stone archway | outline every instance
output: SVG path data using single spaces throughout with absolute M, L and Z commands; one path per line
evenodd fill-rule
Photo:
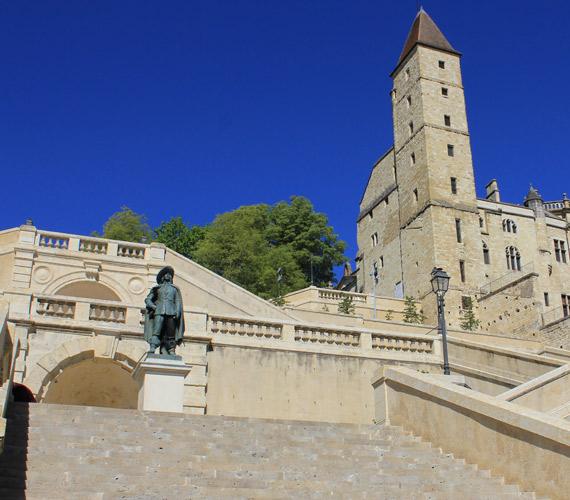
M 62 370 L 53 378 L 45 391 L 41 401 L 45 403 L 94 406 L 130 409 L 137 409 L 138 386 L 131 376 L 130 370 L 120 363 L 108 358 L 93 357 L 68 366 Z
M 88 298 L 100 300 L 121 301 L 120 296 L 113 291 L 113 289 L 108 286 L 95 281 L 79 280 L 81 281 L 75 281 L 67 284 L 55 291 L 55 295 L 59 295 L 84 298 Z
M 118 301 L 125 302 L 130 302 L 131 295 L 125 287 L 121 283 L 102 272 L 98 274 L 97 280 L 92 280 L 86 279 L 86 275 L 84 271 L 72 271 L 58 277 L 48 282 L 43 288 L 42 293 L 47 294 L 58 294 L 63 295 L 62 290 L 70 290 L 74 293 L 79 291 L 80 295 L 75 296 L 84 297 L 85 290 L 81 290 L 82 286 L 78 284 L 90 282 L 99 285 L 97 288 L 97 295 L 105 288 L 109 290 L 104 294 L 108 295 L 111 294 L 118 297 Z M 91 290 L 87 290 L 88 293 L 93 291 L 95 287 L 91 287 Z M 100 298 L 98 296 L 89 298 Z
M 132 407 L 134 383 L 130 378 L 132 370 L 144 354 L 146 350 L 143 342 L 130 339 L 125 340 L 112 336 L 97 336 L 93 337 L 79 337 L 61 344 L 58 348 L 41 358 L 30 370 L 23 382 L 32 392 L 38 402 L 70 404 L 92 404 L 96 406 L 111 406 L 121 408 Z M 98 386 L 97 377 L 101 382 Z

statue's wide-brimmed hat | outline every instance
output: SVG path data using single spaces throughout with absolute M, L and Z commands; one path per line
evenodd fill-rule
M 158 284 L 162 283 L 163 279 L 166 274 L 171 274 L 172 277 L 174 277 L 174 270 L 171 266 L 167 266 L 162 269 L 161 269 L 157 275 L 156 280 Z

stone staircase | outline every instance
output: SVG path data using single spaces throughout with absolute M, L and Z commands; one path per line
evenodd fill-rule
M 241 498 L 454 499 L 474 499 L 535 498 L 534 493 L 522 493 L 515 485 L 505 485 L 503 480 L 440 451 L 395 427 L 376 425 L 357 425 L 165 414 L 91 407 L 16 403 L 10 409 L 4 454 L 0 458 L 0 499 L 130 499 Z

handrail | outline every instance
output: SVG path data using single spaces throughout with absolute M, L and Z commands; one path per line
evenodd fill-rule
M 570 306 L 560 306 L 543 313 L 542 314 L 542 321 L 543 327 L 557 321 L 570 317 Z
M 534 272 L 534 262 L 530 262 L 522 266 L 520 270 L 512 270 L 493 280 L 485 284 L 480 287 L 481 294 L 486 295 L 491 293 Z

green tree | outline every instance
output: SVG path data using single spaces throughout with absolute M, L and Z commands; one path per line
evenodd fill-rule
M 303 271 L 307 285 L 311 282 L 311 266 L 313 271 L 313 281 L 316 286 L 327 286 L 334 281 L 333 267 L 344 263 L 348 259 L 344 256 L 345 242 L 340 240 L 334 230 L 329 224 L 327 216 L 322 213 L 315 212 L 313 205 L 307 198 L 299 196 L 292 196 L 289 203 L 284 201 L 276 204 L 269 209 L 269 220 L 270 224 L 267 230 L 267 238 L 271 245 L 275 246 L 288 245 L 292 250 L 293 256 L 299 267 Z
M 476 317 L 473 310 L 473 303 L 471 297 L 466 297 L 465 303 L 463 309 L 461 319 L 461 325 L 462 329 L 470 331 L 474 331 L 478 329 L 480 325 L 480 321 Z
M 309 200 L 301 197 L 293 197 L 290 203 L 282 202 L 272 206 L 263 204 L 241 207 L 233 211 L 219 215 L 208 228 L 203 238 L 198 241 L 193 256 L 197 262 L 254 293 L 264 298 L 275 298 L 304 287 L 310 283 L 312 255 L 315 284 L 324 285 L 333 280 L 333 266 L 346 260 L 343 254 L 345 244 L 340 240 L 329 225 L 326 216 L 315 212 Z M 277 283 L 277 271 L 281 267 L 282 280 Z
M 203 239 L 199 242 L 194 256 L 196 261 L 231 281 L 264 298 L 274 298 L 306 285 L 304 277 L 293 256 L 289 246 L 272 246 L 266 238 L 266 229 L 269 225 L 270 207 L 266 205 L 242 206 L 236 210 L 218 216 L 210 226 Z M 277 287 L 277 271 L 281 267 L 283 279 Z
M 148 223 L 145 215 L 137 213 L 124 205 L 120 211 L 114 213 L 105 223 L 103 227 L 103 237 L 111 239 L 134 242 L 150 242 L 152 239 L 152 231 Z M 95 231 L 93 235 L 100 236 Z
M 162 222 L 160 226 L 154 229 L 155 241 L 165 244 L 169 248 L 188 258 L 192 258 L 200 241 L 204 239 L 207 229 L 208 228 L 196 225 L 190 227 L 184 223 L 181 217 L 174 217 L 166 222 Z
M 348 295 L 346 295 L 339 301 L 338 308 L 338 312 L 344 314 L 354 314 L 355 312 L 355 305 L 354 305 L 352 296 Z
M 417 305 L 414 297 L 410 296 L 405 296 L 405 304 L 403 321 L 407 323 L 422 324 L 425 318 L 422 312 L 417 310 Z
M 389 310 L 386 312 L 385 319 L 389 321 L 393 319 L 393 311 L 391 310 Z

